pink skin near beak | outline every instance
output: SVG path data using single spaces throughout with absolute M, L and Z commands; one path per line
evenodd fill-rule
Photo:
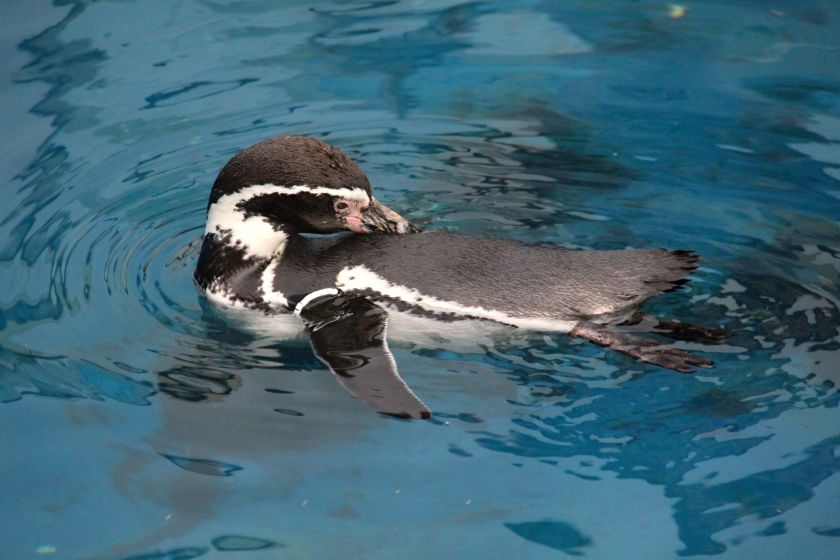
M 355 233 L 368 233 L 368 230 L 362 225 L 360 216 L 351 215 L 345 218 L 345 222 L 349 230 Z
M 368 208 L 368 204 L 357 201 L 349 200 L 343 200 L 339 202 L 342 202 L 348 205 L 345 209 L 336 209 L 343 218 L 346 225 L 349 230 L 355 233 L 368 233 L 368 231 L 362 223 L 362 212 Z
M 375 198 L 371 198 L 370 203 L 353 200 L 343 199 L 336 201 L 335 210 L 349 230 L 355 233 L 365 233 L 376 232 L 396 234 L 402 234 L 417 231 L 415 227 L 397 213 L 378 202 Z

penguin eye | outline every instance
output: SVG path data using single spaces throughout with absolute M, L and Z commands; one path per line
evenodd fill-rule
M 344 210 L 348 208 L 348 203 L 343 201 L 339 201 L 335 203 L 335 209 L 339 211 L 340 211 Z

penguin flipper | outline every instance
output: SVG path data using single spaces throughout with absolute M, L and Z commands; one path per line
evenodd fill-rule
M 401 418 L 429 418 L 431 414 L 428 408 L 411 390 L 401 378 L 386 342 L 387 312 L 364 296 L 339 294 L 317 298 L 303 307 L 299 314 L 304 321 L 316 356 L 335 373 L 338 381 L 347 391 L 379 412 Z

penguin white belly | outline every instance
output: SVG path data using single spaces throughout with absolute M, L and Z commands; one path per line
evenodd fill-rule
M 267 313 L 263 310 L 250 308 L 222 297 L 211 297 L 211 292 L 207 292 L 208 299 L 229 324 L 242 330 L 261 337 L 268 337 L 283 340 L 305 339 L 307 335 L 303 321 L 289 313 Z
M 444 344 L 450 349 L 464 351 L 473 351 L 477 348 L 492 346 L 499 340 L 508 337 L 517 330 L 514 326 L 503 324 L 493 321 L 469 318 L 445 320 L 401 310 L 391 305 L 381 304 L 388 312 L 387 335 L 389 344 L 401 347 L 411 346 L 428 347 L 438 347 Z M 267 313 L 261 310 L 249 308 L 221 298 L 208 298 L 221 315 L 233 326 L 256 336 L 287 341 L 303 341 L 307 339 L 304 321 L 290 313 Z
M 472 351 L 481 346 L 493 346 L 496 340 L 509 336 L 517 328 L 492 321 L 468 318 L 451 320 L 442 320 L 400 310 L 392 306 L 382 305 L 388 312 L 387 336 L 389 344 L 396 346 L 440 347 L 444 343 L 447 348 L 457 351 Z

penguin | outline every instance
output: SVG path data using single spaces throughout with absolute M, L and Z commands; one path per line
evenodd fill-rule
M 430 410 L 401 379 L 387 343 L 388 319 L 399 313 L 463 330 L 472 325 L 491 323 L 544 332 L 563 333 L 617 351 L 642 362 L 685 373 L 714 366 L 711 360 L 633 333 L 633 326 L 677 339 L 720 342 L 722 330 L 640 316 L 639 307 L 649 298 L 681 287 L 698 265 L 698 256 L 691 251 L 660 249 L 584 250 L 437 231 L 422 231 L 374 197 L 366 173 L 340 150 L 317 139 L 299 136 L 282 136 L 260 142 L 235 155 L 220 171 L 210 191 L 205 232 L 194 275 L 195 283 L 212 304 L 253 321 L 285 323 L 291 318 L 307 336 L 315 353 L 348 392 L 381 413 L 404 418 L 430 418 Z

